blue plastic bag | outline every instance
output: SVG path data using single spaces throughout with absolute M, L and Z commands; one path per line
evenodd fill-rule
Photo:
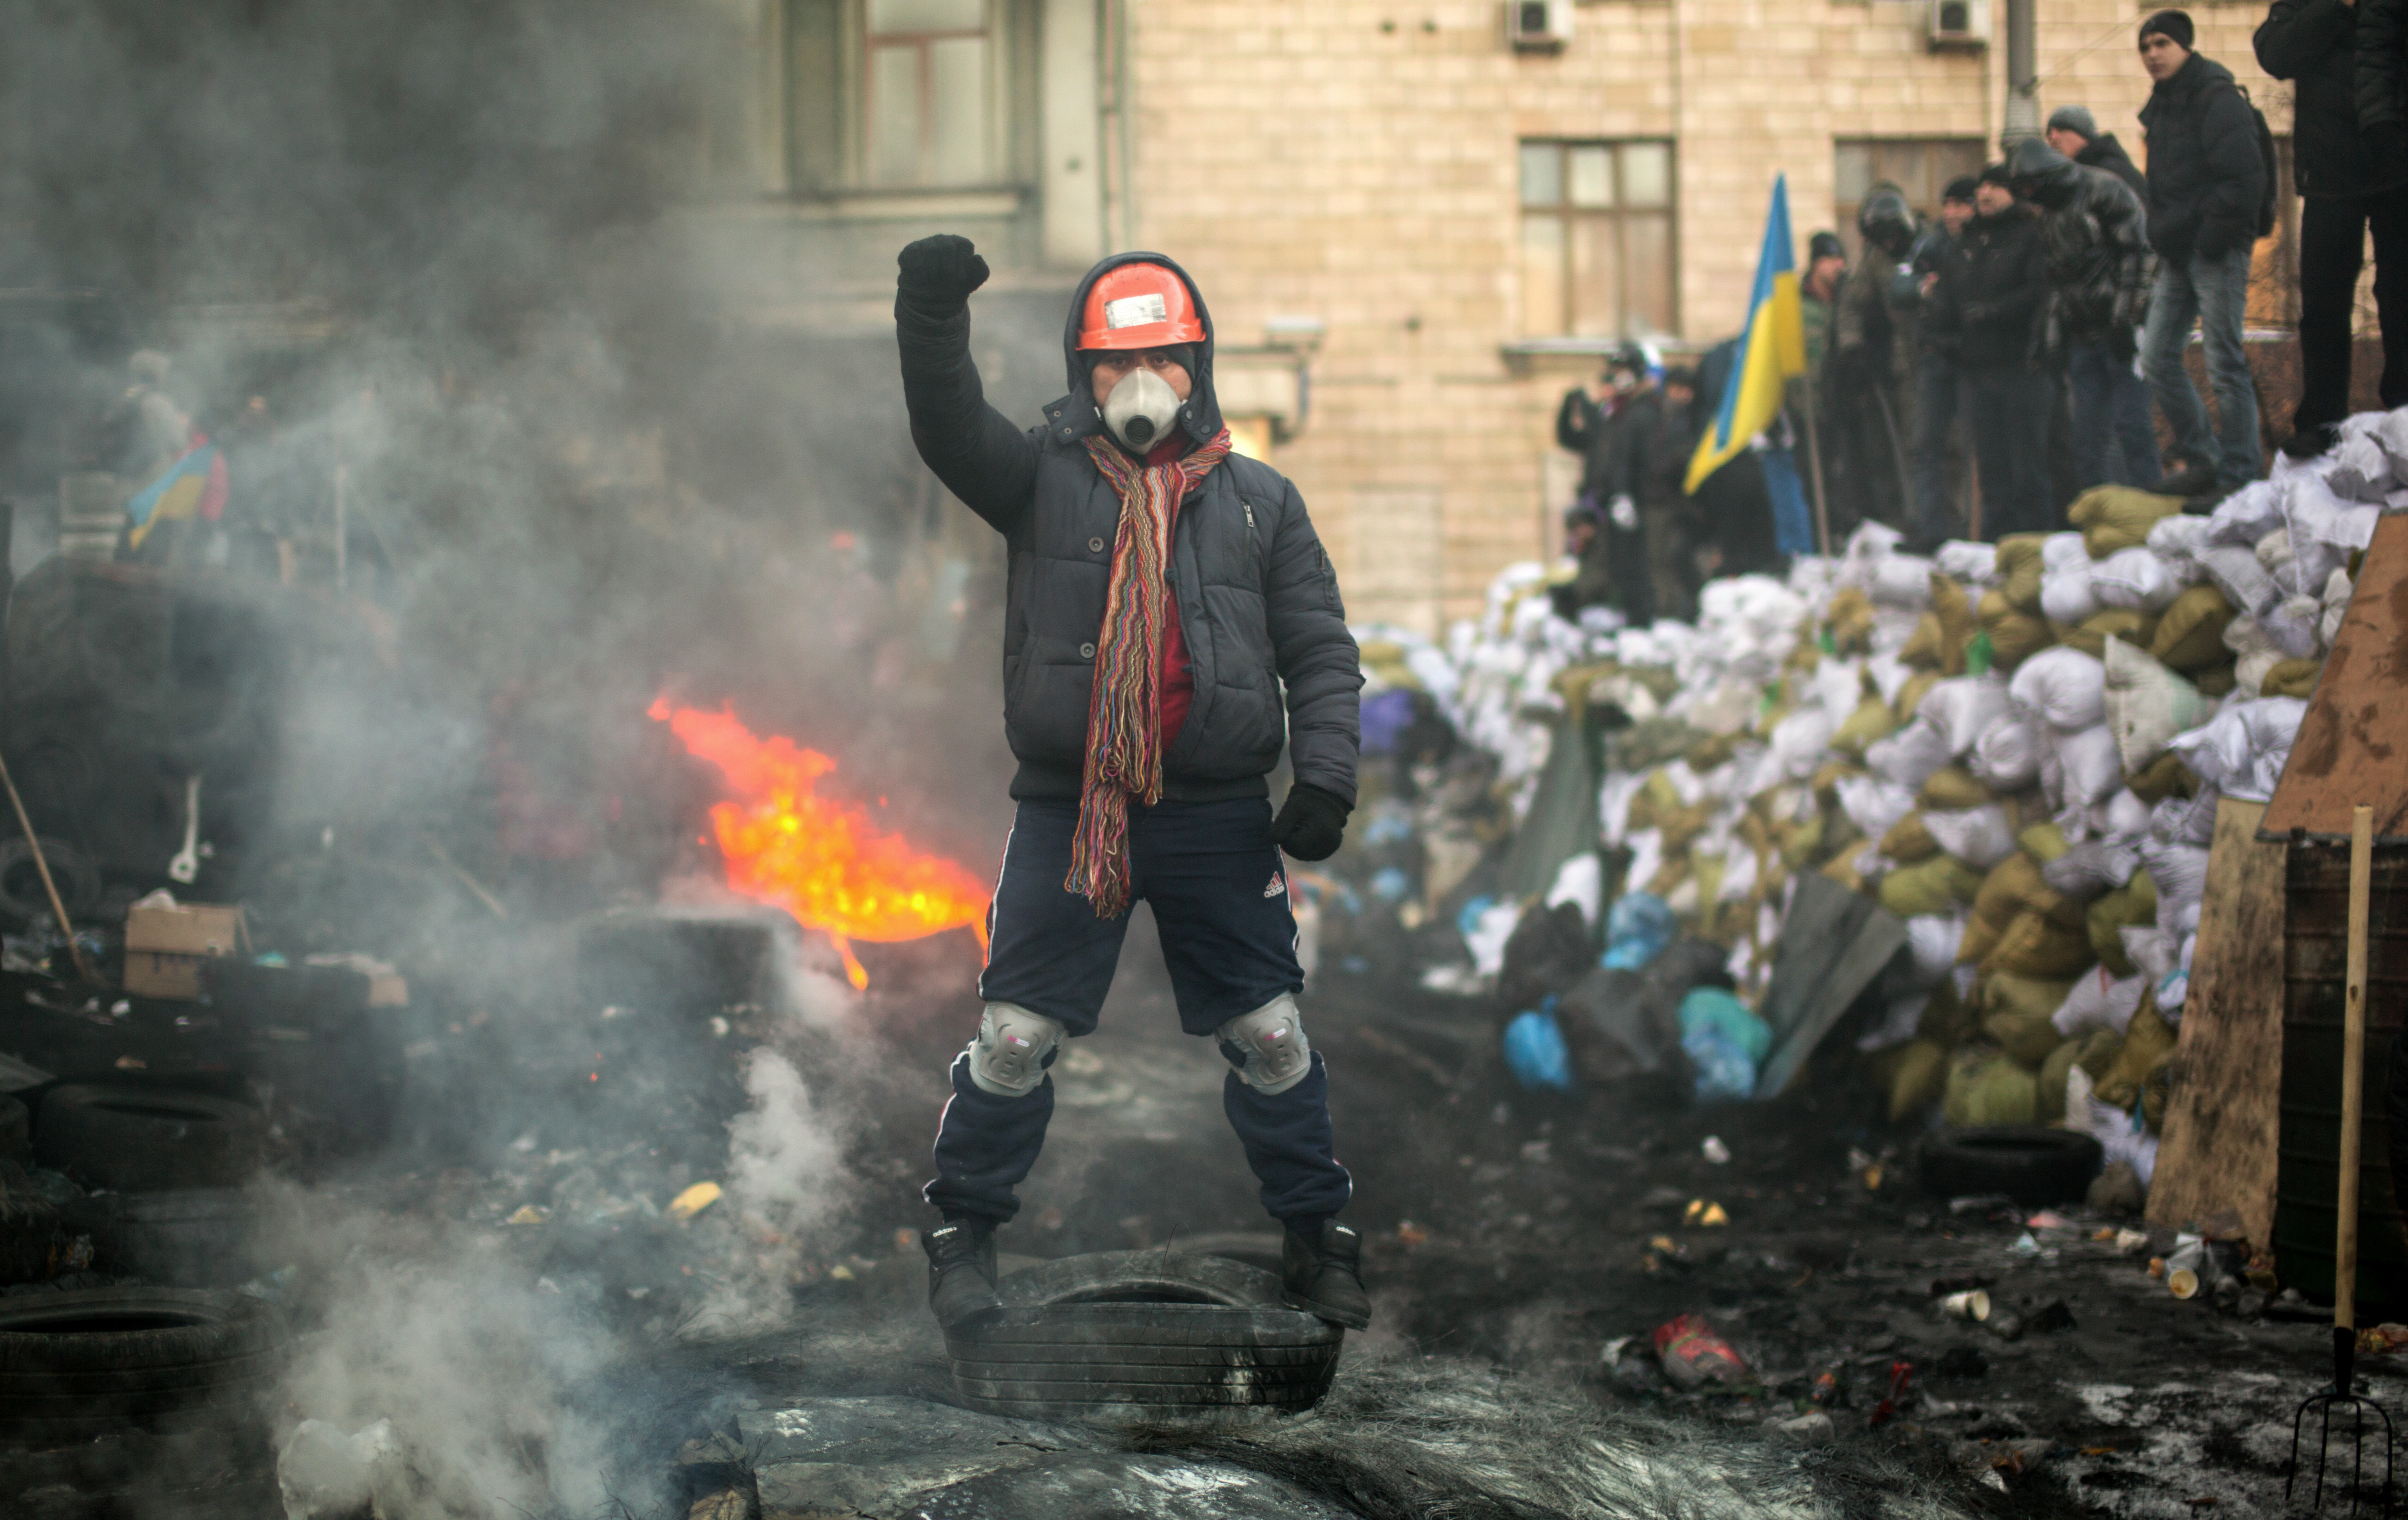
M 1684 997 L 1679 1011 L 1683 1048 L 1696 1067 L 1695 1098 L 1699 1102 L 1753 1097 L 1756 1086 L 1759 1065 L 1772 1043 L 1770 1027 L 1727 991 L 1711 987 L 1693 988 Z
M 1641 970 L 1668 947 L 1678 933 L 1677 919 L 1663 899 L 1649 893 L 1627 893 L 1614 900 L 1607 915 L 1607 948 L 1600 964 L 1609 969 Z
M 1551 1090 L 1567 1094 L 1573 1091 L 1570 1055 L 1559 1026 L 1550 1008 L 1547 1011 L 1526 1011 L 1517 1015 L 1508 1025 L 1503 1036 L 1503 1050 L 1509 1069 L 1525 1090 Z

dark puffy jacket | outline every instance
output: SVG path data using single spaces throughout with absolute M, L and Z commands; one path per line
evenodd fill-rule
M 1966 367 L 2027 364 L 2034 345 L 2035 329 L 2047 291 L 2036 220 L 2028 208 L 2019 202 L 1995 216 L 1978 216 L 1952 244 L 1925 316 L 1935 345 L 1955 352 Z
M 1605 492 L 1605 468 L 1610 438 L 1610 421 L 1600 405 L 1582 387 L 1568 391 L 1559 408 L 1555 426 L 1557 446 L 1582 456 L 1584 464 L 1580 491 L 1593 497 L 1597 506 L 1603 508 L 1609 499 Z
M 1600 506 L 1610 506 L 1614 497 L 1627 494 L 1637 506 L 1664 505 L 1669 499 L 1664 488 L 1664 461 L 1659 453 L 1664 444 L 1664 404 L 1661 391 L 1651 386 L 1632 392 L 1621 401 L 1608 423 Z
M 2386 177 L 2392 167 L 2401 162 L 2403 153 L 2402 128 L 2408 128 L 2408 0 L 2360 0 L 2355 29 L 2356 65 L 2354 79 L 2356 115 L 2363 139 L 2372 151 L 2377 173 Z
M 1084 447 L 1104 429 L 1074 347 L 1089 285 L 1108 268 L 1137 261 L 1177 266 L 1158 253 L 1128 252 L 1105 259 L 1081 282 L 1065 324 L 1065 354 L 1071 394 L 1044 409 L 1045 425 L 1023 431 L 986 403 L 970 352 L 968 308 L 931 313 L 896 302 L 898 345 L 912 436 L 922 458 L 948 489 L 1006 538 L 1010 569 L 1003 667 L 1007 738 L 1021 766 L 1010 789 L 1014 798 L 1078 796 L 1081 789 L 1094 665 L 1121 504 Z M 1165 757 L 1166 796 L 1192 800 L 1263 795 L 1285 741 L 1296 780 L 1354 801 L 1359 736 L 1360 655 L 1346 624 L 1336 578 L 1295 486 L 1267 465 L 1231 453 L 1185 501 L 1177 517 L 1169 574 L 1195 681 L 1194 705 Z M 1223 425 L 1213 392 L 1211 323 L 1199 293 L 1195 305 L 1205 330 L 1182 424 L 1198 444 Z
M 2146 179 L 2115 136 L 2111 132 L 2086 142 L 2085 147 L 2073 156 L 2073 162 L 2086 167 L 2099 168 L 2114 175 L 2129 187 L 2145 212 L 2147 194 Z
M 2268 16 L 2253 36 L 2258 63 L 2272 78 L 2295 82 L 2293 140 L 2295 184 L 2301 196 L 2358 196 L 2408 179 L 2397 167 L 2378 175 L 2366 151 L 2358 129 L 2357 8 L 2342 0 L 2274 0 Z
M 2172 78 L 2157 83 L 2140 115 L 2147 136 L 2148 236 L 2160 256 L 2180 263 L 2193 256 L 2218 258 L 2255 242 L 2258 210 L 2266 186 L 2253 113 L 2228 68 L 2195 52 Z
M 2019 192 L 2036 210 L 2049 293 L 2042 334 L 2042 347 L 2055 353 L 2069 345 L 2108 340 L 2124 355 L 2131 351 L 2133 330 L 2144 321 L 2157 262 L 2148 242 L 2143 208 L 2128 186 L 2105 170 L 2086 166 L 2058 153 L 2042 137 L 2019 140 L 2008 161 Z

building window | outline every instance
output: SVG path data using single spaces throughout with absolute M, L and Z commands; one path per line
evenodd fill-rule
M 1957 177 L 1978 174 L 1985 161 L 1985 143 L 1979 138 L 1841 140 L 1835 144 L 1835 227 L 1854 265 L 1861 253 L 1861 239 L 1857 228 L 1858 211 L 1873 186 L 1885 182 L 1898 186 L 1916 211 L 1928 221 L 1937 218 L 1942 190 Z M 1800 238 L 1817 229 L 1801 226 Z
M 800 194 L 1002 188 L 1029 179 L 1036 122 L 1037 7 L 1024 0 L 781 0 L 787 61 L 786 118 L 791 183 Z
M 874 188 L 950 187 L 987 183 L 992 179 L 988 0 L 866 0 L 865 137 L 867 181 Z
M 1673 145 L 1663 141 L 1587 142 L 1526 141 L 1520 145 L 1519 179 L 1522 213 L 1522 333 L 1528 337 L 1638 337 L 1673 334 L 1676 309 Z

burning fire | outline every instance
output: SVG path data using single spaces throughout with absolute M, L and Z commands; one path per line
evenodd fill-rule
M 788 911 L 804 926 L 829 933 L 854 988 L 866 988 L 868 976 L 851 948 L 852 939 L 900 942 L 968 925 L 985 948 L 988 889 L 956 862 L 919 852 L 900 836 L 878 830 L 861 806 L 815 796 L 815 782 L 837 768 L 834 759 L 779 736 L 758 738 L 734 714 L 672 706 L 664 696 L 650 708 L 651 718 L 666 723 L 690 753 L 722 770 L 737 799 L 715 804 L 710 812 L 731 890 Z

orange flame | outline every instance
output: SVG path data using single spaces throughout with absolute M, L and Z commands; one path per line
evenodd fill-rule
M 834 759 L 779 736 L 758 738 L 733 714 L 673 706 L 663 696 L 649 709 L 651 718 L 666 723 L 690 753 L 719 767 L 737 798 L 713 805 L 711 815 L 730 890 L 789 911 L 802 925 L 829 933 L 854 988 L 867 988 L 867 974 L 852 950 L 851 940 L 901 941 L 968 925 L 985 949 L 988 890 L 980 880 L 955 862 L 919 852 L 898 835 L 880 832 L 860 806 L 814 796 L 815 781 L 837 768 Z

